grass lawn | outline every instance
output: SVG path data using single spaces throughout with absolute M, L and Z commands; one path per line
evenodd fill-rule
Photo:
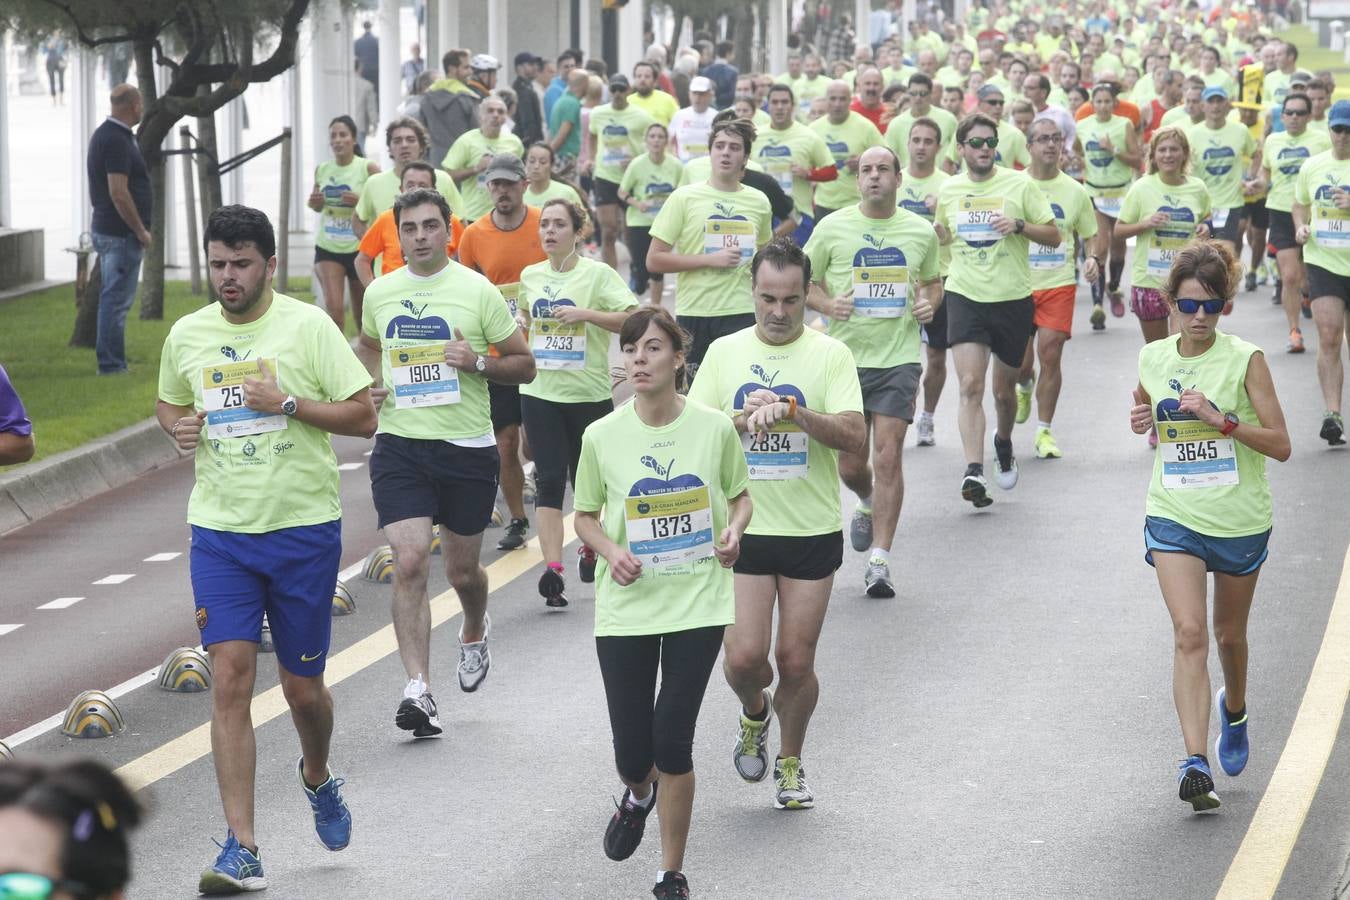
M 1325 69 L 1330 70 L 1334 73 L 1337 87 L 1333 100 L 1350 99 L 1350 64 L 1346 64 L 1342 52 L 1332 51 L 1318 45 L 1316 32 L 1304 25 L 1295 25 L 1278 34 L 1279 38 L 1295 45 L 1299 50 L 1298 67 L 1313 72 Z
M 94 349 L 67 347 L 75 316 L 74 286 L 51 289 L 0 303 L 0 360 L 24 402 L 29 418 L 33 421 L 37 461 L 96 439 L 153 415 L 161 347 L 173 322 L 203 305 L 207 297 L 191 295 L 187 282 L 170 282 L 166 285 L 165 318 L 159 321 L 139 320 L 139 302 L 130 312 L 127 322 L 127 353 L 130 371 L 128 376 L 98 377 Z M 291 295 L 312 303 L 308 279 L 291 279 Z

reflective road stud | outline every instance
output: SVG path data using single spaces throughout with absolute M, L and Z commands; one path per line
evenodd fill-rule
M 13 759 L 13 751 L 2 741 L 0 741 L 0 762 L 11 759 Z
M 211 672 L 208 660 L 202 652 L 194 648 L 182 647 L 171 652 L 165 659 L 160 668 L 158 686 L 162 689 L 173 692 L 191 693 L 207 691 L 211 683 Z
M 83 692 L 73 700 L 67 710 L 61 729 L 62 733 L 70 737 L 93 738 L 107 737 L 125 730 L 125 722 L 112 699 L 102 691 L 93 690 Z
M 356 611 L 355 597 L 343 581 L 337 581 L 332 604 L 332 615 L 335 617 L 351 615 Z
M 368 556 L 363 572 L 364 577 L 368 580 L 379 583 L 388 584 L 393 582 L 394 568 L 393 555 L 390 547 L 386 545 L 375 549 Z

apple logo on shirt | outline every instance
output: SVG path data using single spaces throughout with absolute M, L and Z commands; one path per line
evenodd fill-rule
M 576 304 L 572 299 L 561 298 L 557 296 L 561 289 L 550 286 L 544 286 L 543 291 L 546 296 L 535 300 L 531 306 L 531 317 L 540 320 L 549 320 L 554 318 L 553 309 L 557 307 L 571 307 L 575 308 Z M 540 331 L 547 334 L 551 329 L 547 323 L 540 323 Z
M 744 409 L 744 401 L 748 394 L 761 389 L 770 389 L 780 396 L 791 396 L 795 397 L 799 406 L 806 407 L 806 400 L 801 390 L 793 384 L 774 385 L 779 372 L 777 371 L 770 377 L 759 364 L 751 364 L 749 368 L 751 373 L 759 379 L 757 382 L 747 382 L 738 388 L 734 400 L 733 409 L 738 410 Z
M 861 248 L 855 253 L 852 264 L 855 268 L 859 267 L 906 266 L 906 258 L 903 252 L 897 248 L 883 246 L 883 239 L 875 237 L 869 234 L 863 234 L 862 238 L 871 246 Z
M 652 470 L 657 477 L 645 477 L 634 483 L 630 489 L 628 497 L 659 495 L 704 486 L 704 482 L 697 476 L 691 473 L 673 475 L 675 459 L 663 466 L 651 455 L 643 455 L 640 460 L 643 466 Z M 639 513 L 645 514 L 651 510 L 649 506 L 640 503 L 637 507 Z
M 1216 178 L 1226 176 L 1232 169 L 1237 156 L 1231 147 L 1223 146 L 1210 146 L 1203 151 L 1204 169 L 1206 173 Z
M 1184 389 L 1176 378 L 1169 380 L 1168 385 L 1178 394 L 1177 398 L 1164 398 L 1157 403 L 1155 413 L 1156 421 L 1162 422 L 1193 421 L 1198 420 L 1198 416 L 1188 412 L 1182 412 L 1179 408 L 1179 397 Z M 1218 407 L 1211 401 L 1207 401 L 1212 408 L 1218 411 Z M 1168 432 L 1168 437 L 1175 437 L 1175 432 Z
M 406 298 L 400 301 L 400 306 L 408 311 L 411 315 L 400 314 L 393 317 L 386 326 L 385 337 L 394 339 L 435 340 L 450 340 L 453 334 L 446 320 L 438 316 L 423 316 L 429 303 L 417 307 L 411 299 Z
M 1194 232 L 1195 222 L 1195 215 L 1191 209 L 1183 205 L 1184 201 L 1169 194 L 1164 194 L 1164 205 L 1158 206 L 1158 211 L 1167 214 L 1169 218 L 1169 222 L 1178 225 L 1185 225 L 1186 227 L 1171 228 L 1167 226 L 1162 226 L 1154 230 L 1159 236 L 1187 238 Z
M 1283 164 L 1279 165 L 1280 173 L 1287 176 L 1297 175 L 1303 163 L 1310 155 L 1309 149 L 1305 146 L 1297 147 L 1284 147 L 1277 156 L 1277 162 L 1282 163 L 1286 160 L 1298 160 L 1288 165 Z

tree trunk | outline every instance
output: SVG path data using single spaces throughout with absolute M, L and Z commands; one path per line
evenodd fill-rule
M 737 3 L 728 17 L 728 26 L 735 44 L 735 57 L 737 68 L 742 72 L 753 71 L 753 45 L 754 41 L 753 12 L 748 3 Z
M 166 231 L 166 194 L 165 161 L 161 147 L 156 141 L 153 146 L 141 145 L 140 149 L 145 160 L 151 185 L 152 206 L 150 227 L 152 240 L 144 255 L 141 278 L 139 318 L 143 320 L 159 320 L 164 318 L 164 295 Z M 154 44 L 152 40 L 136 40 L 133 47 L 138 83 L 147 108 L 158 98 L 153 59 Z
M 215 166 L 219 161 L 219 153 L 214 115 L 197 118 L 197 138 L 199 146 L 205 151 L 205 155 L 198 155 L 198 183 L 203 229 L 209 214 L 223 205 L 223 192 L 221 176 L 215 172 Z M 198 89 L 199 94 L 210 94 L 210 89 L 207 85 Z
M 76 312 L 73 331 L 68 343 L 69 347 L 92 348 L 96 346 L 98 304 L 101 287 L 101 274 L 97 254 L 90 253 L 89 258 L 91 267 L 82 294 L 76 286 L 75 308 Z
M 679 36 L 682 30 L 684 21 L 686 17 L 684 13 L 678 9 L 674 11 L 674 21 L 672 30 L 668 45 L 674 51 L 678 52 L 678 44 Z

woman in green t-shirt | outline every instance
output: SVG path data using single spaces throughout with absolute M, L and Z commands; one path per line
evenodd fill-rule
M 1084 182 L 1096 210 L 1098 231 L 1110 240 L 1109 263 L 1098 260 L 1102 272 L 1092 287 L 1091 325 L 1095 331 L 1105 328 L 1104 295 L 1110 299 L 1112 314 L 1118 318 L 1125 316 L 1125 308 L 1120 283 L 1125 263 L 1126 241 L 1114 233 L 1123 198 L 1130 186 L 1134 173 L 1141 161 L 1140 145 L 1136 130 L 1129 119 L 1114 114 L 1118 90 L 1113 83 L 1100 83 L 1093 88 L 1091 96 L 1094 114 L 1078 123 L 1077 137 L 1084 163 Z
M 684 166 L 674 156 L 667 156 L 668 129 L 659 122 L 651 122 L 644 134 L 646 154 L 635 159 L 626 167 L 617 192 L 619 201 L 626 207 L 627 246 L 630 254 L 631 285 L 635 294 L 641 297 L 650 287 L 651 293 L 647 302 L 657 306 L 662 303 L 664 274 L 649 272 L 646 266 L 646 258 L 650 243 L 650 227 L 665 201 L 673 191 L 684 183 Z
M 540 208 L 551 199 L 564 199 L 584 207 L 579 191 L 570 183 L 553 177 L 556 156 L 552 147 L 546 142 L 541 141 L 530 146 L 527 150 L 524 159 L 527 186 L 524 196 L 525 205 Z
M 579 244 L 586 236 L 588 221 L 581 206 L 556 198 L 547 202 L 540 211 L 539 227 L 540 243 L 548 258 L 521 270 L 517 319 L 527 335 L 538 373 L 532 382 L 521 386 L 522 423 L 534 456 L 536 489 L 535 507 L 545 568 L 539 582 L 539 592 L 550 608 L 567 606 L 562 560 L 563 540 L 563 500 L 569 474 L 574 487 L 583 434 L 587 426 L 614 410 L 608 360 L 611 334 L 619 332 L 625 318 L 638 304 L 617 271 L 579 253 Z M 595 552 L 587 545 L 579 550 L 578 575 L 582 582 L 593 582 L 596 563 Z
M 695 789 L 692 750 L 695 726 L 711 672 L 720 653 L 724 628 L 735 620 L 732 568 L 752 512 L 748 470 L 734 424 L 721 412 L 688 400 L 678 393 L 689 338 L 664 308 L 645 306 L 625 319 L 619 341 L 634 400 L 587 428 L 575 496 L 577 534 L 603 557 L 596 594 L 596 648 L 609 710 L 616 768 L 626 790 L 606 829 L 602 845 L 610 860 L 626 860 L 640 845 L 649 811 L 657 808 L 661 827 L 661 871 L 653 895 L 668 900 L 690 897 L 683 870 Z
M 1226 775 L 1237 777 L 1247 763 L 1247 622 L 1259 573 L 1265 560 L 1272 521 L 1271 495 L 1265 469 L 1267 457 L 1282 461 L 1290 456 L 1290 439 L 1270 371 L 1260 348 L 1217 329 L 1224 305 L 1234 297 L 1241 280 L 1241 264 L 1224 243 L 1196 239 L 1177 254 L 1163 288 L 1177 327 L 1176 335 L 1147 344 L 1139 354 L 1139 378 L 1130 415 L 1131 430 L 1140 435 L 1156 426 L 1160 439 L 1146 502 L 1145 559 L 1154 568 L 1173 626 L 1173 693 L 1186 753 L 1178 771 L 1179 797 L 1199 812 L 1220 806 L 1207 753 L 1210 709 L 1207 622 L 1207 572 L 1214 572 L 1213 628 L 1225 681 L 1217 696 L 1220 728 L 1214 751 Z
M 353 320 L 360 326 L 364 287 L 357 274 L 354 263 L 360 243 L 352 228 L 352 215 L 367 177 L 381 171 L 378 163 L 364 158 L 357 137 L 357 127 L 351 116 L 341 115 L 330 121 L 329 142 L 334 159 L 322 163 L 316 168 L 315 179 L 307 205 L 322 217 L 315 242 L 315 273 L 321 287 L 327 311 L 341 330 L 345 328 L 344 288 L 350 289 Z

